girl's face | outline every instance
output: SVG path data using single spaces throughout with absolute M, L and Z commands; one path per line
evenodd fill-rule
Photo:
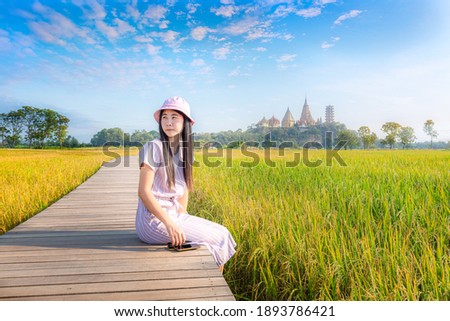
M 168 136 L 169 140 L 173 140 L 174 137 L 182 132 L 184 123 L 184 119 L 182 114 L 174 110 L 171 110 L 167 109 L 169 110 L 164 110 L 161 117 L 161 125 L 165 134 Z

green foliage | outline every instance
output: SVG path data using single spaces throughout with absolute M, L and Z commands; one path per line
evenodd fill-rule
M 62 144 L 62 146 L 69 148 L 75 148 L 80 146 L 80 144 L 78 140 L 76 138 L 69 135 L 70 136 L 67 136 Z
M 399 133 L 399 138 L 401 145 L 402 143 L 403 149 L 412 144 L 415 140 L 416 138 L 414 134 L 414 129 L 410 127 L 406 126 L 407 127 L 402 127 Z
M 366 149 L 367 149 L 374 145 L 377 139 L 377 135 L 376 134 L 371 132 L 370 128 L 366 126 L 361 126 L 358 130 L 358 135 L 360 138 L 363 144 L 363 148 Z
M 346 129 L 344 124 L 337 123 L 325 124 L 327 123 L 305 128 L 295 126 L 290 128 L 276 127 L 251 127 L 244 131 L 240 130 L 234 131 L 224 131 L 216 133 L 199 133 L 195 134 L 195 141 L 209 142 L 213 142 L 219 145 L 226 146 L 237 146 L 241 142 L 250 143 L 251 145 L 260 144 L 262 145 L 269 133 L 271 142 L 275 142 L 277 146 L 283 143 L 292 143 L 291 146 L 295 148 L 303 146 L 306 142 L 318 142 L 323 144 L 327 132 L 335 133 Z
M 434 147 L 433 146 L 433 138 L 436 138 L 438 135 L 437 131 L 434 128 L 434 121 L 430 119 L 431 120 L 427 120 L 424 124 L 424 131 L 429 137 L 430 135 L 430 148 Z
M 91 140 L 91 144 L 94 146 L 115 145 L 123 145 L 124 139 L 124 133 L 122 129 L 115 127 L 117 128 L 111 128 L 107 129 L 105 128 L 95 134 Z
M 120 128 L 105 128 L 100 131 L 94 135 L 91 141 L 92 146 L 102 146 L 106 145 L 123 146 L 140 146 L 158 137 L 159 137 L 159 133 L 155 130 L 148 132 L 145 130 L 138 130 L 134 131 L 131 135 L 125 132 Z
M 142 145 L 154 139 L 159 137 L 159 133 L 158 132 L 153 130 L 149 132 L 145 130 L 136 130 L 131 134 L 130 141 L 130 145 L 134 146 L 135 145 L 141 144 Z
M 70 120 L 66 117 L 50 109 L 41 109 L 30 106 L 24 106 L 16 111 L 11 111 L 8 113 L 0 114 L 0 124 L 1 146 L 15 147 L 23 141 L 30 147 L 42 148 L 47 144 L 52 144 L 54 140 L 58 141 L 61 148 L 67 133 L 68 124 Z
M 336 140 L 339 142 L 347 142 L 344 146 L 345 149 L 349 148 L 351 149 L 358 146 L 359 144 L 358 134 L 357 132 L 353 130 L 346 129 L 339 132 Z
M 293 160 L 293 153 L 302 151 L 287 151 L 284 157 L 274 156 L 275 167 L 270 167 L 262 161 L 252 168 L 240 166 L 245 157 L 234 150 L 232 154 L 224 153 L 224 158 L 217 158 L 223 165 L 216 167 L 201 166 L 196 169 L 195 190 L 190 199 L 189 212 L 219 222 L 228 228 L 237 242 L 237 252 L 225 267 L 225 276 L 236 297 L 243 300 L 303 300 L 311 301 L 334 300 L 450 300 L 449 195 L 450 188 L 449 155 L 448 151 L 340 151 L 348 166 L 321 166 L 313 168 L 305 166 L 288 167 L 285 162 Z M 311 151 L 313 159 L 325 158 L 325 151 Z M 261 159 L 266 151 L 258 151 Z M 197 152 L 196 160 L 203 156 Z
M 399 133 L 402 127 L 401 125 L 395 122 L 388 122 L 384 124 L 383 124 L 381 129 L 387 134 L 385 138 L 381 142 L 385 145 L 389 145 L 390 149 L 392 149 L 392 148 L 397 141 L 398 137 L 399 137 Z

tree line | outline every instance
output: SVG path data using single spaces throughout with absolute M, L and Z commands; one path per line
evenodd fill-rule
M 395 145 L 396 143 L 400 144 L 403 149 L 410 147 L 415 142 L 416 138 L 413 127 L 403 126 L 395 122 L 387 122 L 381 126 L 381 130 L 387 135 L 384 138 L 378 139 L 377 135 L 366 126 L 362 126 L 356 131 L 346 129 L 339 132 L 337 138 L 338 141 L 346 141 L 346 148 L 355 148 L 362 144 L 363 148 L 366 149 L 372 148 L 377 143 L 383 147 L 388 146 L 391 150 Z M 434 124 L 433 120 L 427 120 L 424 124 L 423 130 L 430 138 L 430 148 L 433 148 L 433 139 L 438 136 L 437 132 L 434 128 Z
M 239 148 L 242 144 L 263 147 L 270 134 L 270 141 L 279 145 L 286 142 L 290 142 L 293 148 L 301 148 L 304 144 L 312 142 L 319 143 L 323 146 L 328 145 L 325 141 L 327 133 L 331 132 L 333 139 L 332 146 L 345 142 L 344 149 L 361 148 L 365 149 L 376 148 L 392 148 L 399 143 L 404 149 L 412 146 L 416 139 L 414 129 L 408 126 L 403 126 L 395 122 L 388 122 L 382 125 L 381 130 L 387 135 L 383 138 L 379 138 L 368 126 L 361 126 L 357 131 L 349 129 L 342 123 L 334 123 L 324 123 L 306 128 L 294 127 L 290 128 L 274 127 L 276 128 L 251 126 L 245 131 L 239 129 L 235 131 L 230 130 L 213 133 L 194 133 L 194 140 L 197 146 L 203 146 L 207 144 L 212 147 L 233 148 Z M 104 128 L 93 136 L 90 142 L 90 146 L 140 146 L 145 143 L 159 137 L 159 132 L 153 131 L 138 130 L 130 134 L 126 133 L 120 128 Z M 434 124 L 433 120 L 427 120 L 424 125 L 424 132 L 432 138 L 429 147 L 433 147 L 433 138 L 437 137 L 437 133 L 434 129 Z M 447 144 L 441 143 L 441 147 L 448 148 Z M 423 144 L 416 144 L 419 148 L 424 148 Z
M 149 132 L 145 130 L 135 130 L 132 134 L 126 133 L 120 128 L 105 128 L 95 134 L 90 141 L 90 145 L 99 147 L 102 146 L 141 146 L 147 142 L 159 137 L 159 132 L 154 130 Z
M 30 106 L 24 106 L 19 109 L 0 114 L 0 140 L 1 146 L 10 148 L 25 144 L 32 148 L 42 148 L 47 144 L 58 144 L 61 149 L 66 138 L 68 128 L 69 118 L 50 109 L 42 109 Z
M 410 147 L 416 140 L 414 129 L 408 126 L 403 126 L 395 122 L 388 122 L 382 125 L 381 130 L 387 135 L 383 138 L 379 138 L 368 126 L 361 126 L 357 131 L 349 129 L 343 124 L 336 122 L 332 123 L 324 123 L 306 128 L 295 127 L 291 128 L 284 128 L 280 127 L 274 128 L 250 126 L 245 132 L 240 129 L 236 131 L 224 131 L 216 133 L 196 133 L 194 139 L 200 146 L 213 142 L 228 148 L 236 148 L 245 143 L 253 142 L 256 146 L 264 141 L 269 133 L 271 140 L 280 144 L 284 142 L 292 142 L 294 148 L 298 148 L 309 142 L 317 142 L 326 145 L 325 138 L 327 133 L 331 132 L 334 138 L 333 145 L 345 142 L 344 148 L 362 148 L 367 149 L 377 147 L 388 147 L 392 149 L 396 144 L 400 144 L 404 149 Z M 139 146 L 160 136 L 157 131 L 136 130 L 132 134 L 126 133 L 120 128 L 105 128 L 96 133 L 91 139 L 89 144 L 80 144 L 76 138 L 67 135 L 69 118 L 50 109 L 41 109 L 30 106 L 24 106 L 17 110 L 0 114 L 0 146 L 13 148 L 24 144 L 32 148 L 42 148 L 47 145 L 72 148 L 91 146 L 99 147 L 107 145 L 120 146 Z M 430 138 L 430 147 L 433 148 L 433 139 L 438 136 L 432 120 L 427 120 L 424 124 L 423 130 Z

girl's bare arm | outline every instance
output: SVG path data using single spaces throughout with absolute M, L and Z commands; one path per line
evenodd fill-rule
M 176 246 L 181 244 L 185 242 L 185 237 L 183 231 L 176 225 L 159 204 L 151 191 L 154 179 L 155 173 L 148 165 L 144 164 L 140 170 L 138 193 L 138 195 L 148 210 L 160 220 L 166 227 L 168 233 L 171 238 L 172 243 Z

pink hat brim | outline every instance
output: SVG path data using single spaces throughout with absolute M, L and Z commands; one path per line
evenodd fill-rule
M 191 125 L 194 125 L 195 122 L 190 116 L 186 115 L 184 111 L 182 110 L 177 106 L 172 106 L 169 105 L 162 107 L 155 111 L 154 114 L 154 118 L 158 124 L 160 121 L 160 112 L 163 110 L 174 110 L 180 112 L 187 118 L 190 120 Z

